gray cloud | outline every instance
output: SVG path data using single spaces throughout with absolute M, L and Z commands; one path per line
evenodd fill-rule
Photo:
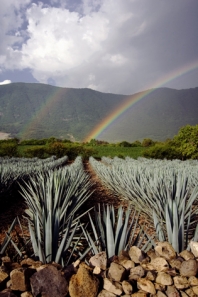
M 7 15 L 7 19 L 1 17 L 0 47 L 0 65 L 1 73 L 12 70 L 30 70 L 35 80 L 43 83 L 54 82 L 57 86 L 70 87 L 90 87 L 100 91 L 118 93 L 130 94 L 144 89 L 152 84 L 160 78 L 194 61 L 198 61 L 198 44 L 197 33 L 198 21 L 197 17 L 198 5 L 198 0 L 162 0 L 125 0 L 99 0 L 95 1 L 91 0 L 65 1 L 60 0 L 40 1 L 21 0 L 17 1 L 10 0 L 9 4 L 4 0 L 5 6 L 1 16 Z M 171 82 L 167 86 L 183 88 L 198 86 L 197 69 Z

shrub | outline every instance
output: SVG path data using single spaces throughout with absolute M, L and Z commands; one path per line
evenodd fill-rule
M 161 143 L 161 144 L 158 143 L 153 146 L 148 148 L 148 149 L 143 152 L 143 157 L 149 158 L 162 159 L 170 159 L 168 160 L 177 159 L 182 159 L 182 155 L 181 154 L 176 147 L 171 145 L 167 143 L 165 144 Z

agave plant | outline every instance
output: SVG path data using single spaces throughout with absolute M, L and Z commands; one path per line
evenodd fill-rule
M 164 205 L 164 212 L 156 213 L 156 211 L 153 211 L 153 218 L 157 236 L 160 241 L 168 240 L 172 245 L 176 252 L 180 252 L 187 248 L 189 242 L 190 236 L 192 239 L 192 230 L 190 230 L 191 224 L 196 222 L 193 219 L 195 212 L 193 212 L 193 203 L 196 199 L 198 194 L 198 189 L 194 188 L 191 194 L 189 195 L 185 187 L 185 183 L 174 184 L 174 190 L 172 191 L 172 195 L 174 192 L 174 196 L 168 195 L 167 201 Z M 197 227 L 193 236 L 195 236 L 197 232 Z
M 150 247 L 153 243 L 152 239 L 150 238 L 138 224 L 139 213 L 135 210 L 132 215 L 132 210 L 128 207 L 125 212 L 121 205 L 118 209 L 117 214 L 116 213 L 113 205 L 106 205 L 106 209 L 103 204 L 103 213 L 102 215 L 100 204 L 98 206 L 98 212 L 95 207 L 95 224 L 89 212 L 89 217 L 93 233 L 94 239 L 91 237 L 90 233 L 81 226 L 84 232 L 86 238 L 93 253 L 96 254 L 102 251 L 106 251 L 109 258 L 115 255 L 118 255 L 120 251 L 129 249 L 133 245 L 141 246 L 142 250 L 145 250 Z M 146 243 L 142 244 L 144 240 Z
M 44 263 L 54 261 L 63 265 L 65 261 L 65 255 L 74 237 L 75 231 L 77 230 L 79 218 L 83 215 L 79 212 L 82 205 L 89 197 L 91 195 L 90 188 L 91 184 L 88 175 L 83 171 L 81 167 L 75 165 L 76 169 L 72 167 L 68 166 L 58 170 L 41 173 L 34 177 L 30 177 L 30 181 L 21 186 L 21 192 L 27 203 L 28 207 L 27 214 L 28 214 L 29 230 L 34 253 Z

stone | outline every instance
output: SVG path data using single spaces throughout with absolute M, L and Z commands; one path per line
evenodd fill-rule
M 157 291 L 157 297 L 167 297 L 167 295 L 160 291 Z
M 142 267 L 142 266 L 139 265 L 135 267 L 130 269 L 129 281 L 130 280 L 137 280 L 139 278 L 144 277 L 145 273 L 145 271 Z
M 155 252 L 155 250 L 151 249 L 147 252 L 147 256 L 151 259 L 149 260 L 152 260 L 158 257 Z
M 182 262 L 184 261 L 183 258 L 179 257 L 180 258 L 173 259 L 169 261 L 169 263 L 171 267 L 177 269 L 178 271 L 181 267 Z
M 180 270 L 180 274 L 181 276 L 185 276 L 189 277 L 192 276 L 196 276 L 197 272 L 197 261 L 193 259 L 189 259 L 191 260 L 183 261 L 182 263 L 179 272 Z
M 192 286 L 192 290 L 197 296 L 198 294 L 198 286 Z
M 125 275 L 126 275 L 126 271 L 124 267 L 122 265 L 112 262 L 109 268 L 108 275 L 109 278 L 115 281 L 118 281 L 119 282 L 123 280 Z
M 198 278 L 194 276 L 190 276 L 188 280 L 188 281 L 191 287 L 192 286 L 197 286 L 198 284 Z
M 98 295 L 97 297 L 116 297 L 116 295 L 110 292 L 103 289 Z
M 174 285 L 170 286 L 167 286 L 166 295 L 169 297 L 180 297 L 180 295 L 178 291 Z
M 21 295 L 21 297 L 33 297 L 32 293 L 27 291 L 25 293 L 24 291 Z
M 30 277 L 34 274 L 36 270 L 31 269 L 27 268 L 21 268 L 23 267 L 19 268 L 18 268 L 11 271 L 10 274 L 11 285 L 10 287 L 12 290 L 21 291 L 23 292 L 29 290 L 30 288 Z
M 181 291 L 180 290 L 181 297 L 188 297 L 190 296 L 185 293 L 186 292 Z
M 107 266 L 107 256 L 106 252 L 102 251 L 104 252 L 97 253 L 99 254 L 93 256 L 93 257 L 90 258 L 89 262 L 91 266 L 96 267 L 96 266 L 101 268 L 102 270 L 106 270 Z
M 78 270 L 76 274 L 72 275 L 72 276 L 69 283 L 69 291 L 70 297 L 80 297 L 84 296 L 89 297 L 96 297 L 98 292 L 99 285 L 99 281 L 97 277 L 93 275 L 92 270 L 89 266 L 84 263 L 81 263 Z
M 157 255 L 164 258 L 168 261 L 172 259 L 176 258 L 176 253 L 174 249 L 170 243 L 168 242 L 157 242 L 155 247 L 155 251 Z
M 127 282 L 129 281 L 124 280 L 123 282 L 122 280 L 122 287 L 125 294 L 132 294 L 133 288 L 131 284 L 132 283 Z
M 147 295 L 148 293 L 140 291 L 137 292 L 132 294 L 131 296 L 134 297 L 147 297 Z
M 13 290 L 7 289 L 4 290 L 0 292 L 0 297 L 17 297 L 17 295 L 16 295 L 11 291 Z
M 195 258 L 192 252 L 188 251 L 189 250 L 185 250 L 183 251 L 178 255 L 181 257 L 185 260 L 194 259 Z
M 189 244 L 192 252 L 196 259 L 197 257 L 198 259 L 198 242 L 190 241 L 190 243 Z
M 119 261 L 119 264 L 123 266 L 126 270 L 130 270 L 131 268 L 135 267 L 135 263 L 131 260 L 125 260 L 127 259 Z
M 189 297 L 185 292 L 181 291 L 180 290 L 181 297 Z
M 20 262 L 20 265 L 23 267 L 25 267 L 37 268 L 40 267 L 43 263 L 40 261 L 34 261 L 34 260 L 30 258 L 27 258 L 23 260 Z
M 122 286 L 117 282 L 110 281 L 108 278 L 104 278 L 104 280 L 103 289 L 104 289 L 109 292 L 119 296 L 123 293 Z
M 164 272 L 169 269 L 169 265 L 167 261 L 163 258 L 161 257 L 157 257 L 154 259 L 152 259 L 150 263 L 156 271 L 160 272 L 164 271 Z
M 190 289 L 185 290 L 185 293 L 190 297 L 197 297 L 197 295 L 193 292 L 192 288 L 188 288 Z
M 154 283 L 154 284 L 156 291 L 165 291 L 166 289 L 166 285 L 163 285 L 158 283 Z
M 129 256 L 131 260 L 137 264 L 143 262 L 147 256 L 142 250 L 135 246 L 132 246 L 129 251 Z
M 156 294 L 156 291 L 153 283 L 145 278 L 139 278 L 137 281 L 137 285 L 138 289 L 140 289 L 148 293 L 152 294 Z
M 158 283 L 162 285 L 167 285 L 169 286 L 173 284 L 173 281 L 170 275 L 165 272 L 158 272 L 155 282 L 156 280 L 156 283 Z
M 97 266 L 95 266 L 93 270 L 93 274 L 98 275 L 102 274 L 101 273 L 101 268 Z
M 45 265 L 43 269 L 41 269 L 32 275 L 30 279 L 31 289 L 32 292 L 34 296 L 36 296 L 40 294 L 40 296 L 51 297 L 63 297 L 67 295 L 68 291 L 68 285 L 66 279 L 62 275 L 60 270 L 57 270 L 57 268 L 50 264 L 46 265 Z
M 151 281 L 155 281 L 157 274 L 155 271 L 148 271 L 146 274 L 146 278 Z
M 187 278 L 184 276 L 176 276 L 173 278 L 175 287 L 180 290 L 187 289 L 189 287 L 189 283 Z
M 3 282 L 4 283 L 8 280 L 9 276 L 7 273 L 1 270 L 0 271 L 0 284 L 1 286 Z

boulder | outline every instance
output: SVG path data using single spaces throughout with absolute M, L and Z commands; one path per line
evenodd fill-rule
M 126 271 L 124 267 L 122 265 L 112 262 L 109 268 L 108 275 L 109 278 L 115 281 L 118 281 L 119 282 L 123 280 L 125 275 L 126 275 Z
M 170 275 L 164 272 L 158 272 L 157 276 L 155 281 L 157 281 L 155 282 L 161 285 L 167 285 L 169 286 L 173 284 L 173 281 Z
M 60 270 L 57 270 L 57 268 L 50 264 L 46 265 L 45 265 L 43 269 L 41 269 L 35 273 L 33 275 L 30 279 L 30 282 L 33 295 L 36 296 L 38 295 L 42 297 L 64 297 L 67 295 L 68 291 L 68 284 L 66 280 L 62 275 Z
M 148 293 L 152 294 L 156 294 L 156 291 L 153 283 L 145 278 L 139 278 L 137 281 L 137 287 L 142 290 Z
M 116 295 L 110 292 L 103 289 L 98 295 L 97 297 L 116 297 Z
M 130 280 L 136 280 L 140 278 L 144 277 L 145 273 L 145 271 L 142 266 L 139 265 L 135 267 L 130 269 L 129 281 Z
M 164 258 L 168 261 L 172 259 L 176 258 L 176 253 L 174 249 L 170 243 L 168 242 L 157 242 L 155 247 L 155 251 L 157 255 Z
M 197 257 L 198 259 L 198 242 L 190 241 L 190 245 L 189 243 L 192 252 L 196 259 Z
M 167 271 L 169 269 L 169 265 L 167 261 L 163 258 L 162 257 L 158 257 L 156 258 L 151 260 L 150 264 L 153 266 L 154 270 L 159 271 L 157 272 Z
M 122 287 L 125 294 L 132 294 L 133 288 L 131 284 L 132 283 L 127 282 L 129 281 L 124 280 L 123 282 L 122 280 Z
M 184 276 L 176 276 L 173 278 L 175 287 L 180 290 L 187 289 L 189 287 L 189 283 L 187 278 Z
M 107 256 L 106 252 L 101 252 L 97 254 L 90 258 L 89 262 L 91 266 L 96 267 L 96 266 L 101 268 L 102 270 L 106 270 L 107 266 Z
M 26 268 L 21 268 L 23 267 L 19 268 L 18 268 L 11 271 L 10 275 L 11 285 L 10 287 L 12 290 L 21 291 L 23 292 L 29 290 L 30 288 L 30 278 L 36 271 L 37 270 Z
M 137 264 L 143 262 L 143 259 L 144 261 L 147 257 L 147 255 L 137 247 L 136 246 L 132 246 L 129 251 L 129 255 L 131 260 Z
M 194 259 L 195 258 L 192 252 L 188 251 L 189 250 L 185 250 L 183 251 L 178 255 L 181 257 L 185 260 Z
M 89 297 L 96 297 L 98 292 L 99 285 L 99 281 L 97 277 L 92 274 L 92 270 L 89 266 L 82 262 L 79 266 L 77 273 L 72 276 L 69 283 L 69 293 L 71 297 L 80 297 L 84 296 Z
M 117 282 L 114 282 L 108 279 L 109 278 L 104 278 L 103 290 L 104 288 L 105 290 L 118 296 L 120 296 L 123 292 L 122 286 Z
M 17 297 L 17 295 L 13 294 L 15 293 L 11 291 L 13 290 L 7 289 L 4 290 L 0 292 L 0 297 Z
M 182 263 L 179 272 L 180 270 L 180 274 L 181 276 L 185 276 L 189 277 L 192 276 L 196 276 L 197 272 L 197 261 L 193 259 L 189 259 L 191 260 L 183 261 Z

